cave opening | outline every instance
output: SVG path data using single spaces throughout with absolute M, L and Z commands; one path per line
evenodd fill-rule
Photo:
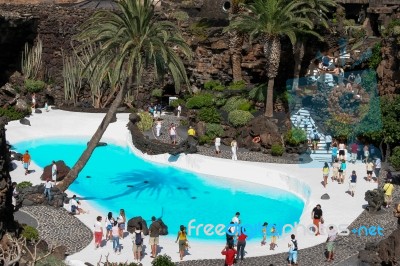
M 38 19 L 31 17 L 27 18 L 23 17 L 6 17 L 0 16 L 0 51 L 2 51 L 0 54 L 0 87 L 7 83 L 11 75 L 16 71 L 21 71 L 21 59 L 25 44 L 26 42 L 31 47 L 37 35 Z

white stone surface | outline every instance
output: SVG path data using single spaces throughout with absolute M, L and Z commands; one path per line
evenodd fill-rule
M 327 189 L 322 186 L 322 164 L 315 162 L 305 165 L 290 165 L 235 161 L 198 155 L 180 155 L 176 161 L 172 162 L 167 161 L 170 155 L 166 154 L 154 156 L 143 154 L 133 147 L 129 133 L 126 127 L 128 120 L 128 114 L 117 114 L 117 122 L 110 124 L 101 141 L 124 146 L 129 145 L 135 153 L 150 161 L 168 164 L 200 173 L 226 177 L 243 180 L 289 190 L 305 200 L 305 208 L 299 224 L 307 225 L 312 224 L 311 211 L 316 204 L 321 204 L 324 212 L 325 224 L 350 224 L 363 210 L 362 206 L 366 203 L 364 199 L 364 191 L 375 188 L 376 184 L 366 182 L 363 178 L 366 172 L 365 165 L 359 162 L 354 165 L 348 165 L 347 176 L 353 170 L 357 171 L 359 177 L 354 199 L 347 192 L 348 184 L 331 183 L 329 178 Z M 57 137 L 88 138 L 94 133 L 105 114 L 79 113 L 69 112 L 58 110 L 52 110 L 41 114 L 35 114 L 29 118 L 32 126 L 25 126 L 16 121 L 10 122 L 6 127 L 7 138 L 10 144 L 31 139 Z M 132 241 L 128 238 L 122 239 L 123 249 L 120 256 L 112 253 L 112 245 L 109 241 L 105 247 L 95 250 L 93 243 L 78 253 L 70 255 L 68 259 L 71 265 L 79 265 L 80 261 L 86 261 L 96 265 L 102 255 L 103 260 L 109 254 L 109 261 L 133 262 Z M 224 246 L 224 242 L 212 244 L 199 241 L 190 240 L 191 249 L 185 260 L 212 258 L 222 258 L 220 252 Z M 268 246 L 260 246 L 259 242 L 251 242 L 246 245 L 247 256 L 256 256 L 272 254 L 287 251 L 287 244 L 288 236 L 278 239 L 278 246 L 275 251 L 270 251 Z M 39 184 L 42 169 L 34 164 L 35 158 L 32 158 L 33 162 L 30 168 L 36 171 L 25 177 L 21 161 L 16 163 L 18 168 L 11 172 L 13 181 L 18 182 L 28 180 L 35 184 Z M 161 254 L 167 253 L 175 261 L 179 261 L 178 246 L 175 242 L 175 232 L 171 228 L 171 236 L 160 238 Z M 77 215 L 79 219 L 90 228 L 92 229 L 96 216 L 105 214 L 92 207 L 90 200 L 81 203 L 84 210 L 90 210 L 89 214 Z M 326 241 L 326 235 L 316 236 L 302 233 L 297 235 L 300 250 Z M 150 248 L 146 247 L 143 265 L 151 265 Z M 326 192 L 332 197 L 324 201 L 319 198 Z M 66 191 L 70 196 L 75 193 L 71 191 Z M 148 244 L 148 236 L 143 243 Z M 328 161 L 331 156 L 325 155 Z M 318 153 L 318 157 L 324 156 Z

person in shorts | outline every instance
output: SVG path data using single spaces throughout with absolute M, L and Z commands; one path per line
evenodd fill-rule
M 330 262 L 333 261 L 334 257 L 333 259 L 334 254 L 336 237 L 337 237 L 337 233 L 333 226 L 330 226 L 329 228 L 328 237 L 326 243 L 326 248 L 328 252 L 328 256 L 326 262 Z
M 176 128 L 174 124 L 175 123 L 171 123 L 170 127 L 169 128 L 169 133 L 171 141 L 171 142 L 174 146 L 176 143 Z
M 29 172 L 29 170 L 28 169 L 31 161 L 31 157 L 27 149 L 25 153 L 22 157 L 23 165 L 25 170 L 25 174 L 26 176 Z
M 346 167 L 347 169 L 346 161 L 344 160 L 342 160 L 340 165 L 339 172 L 339 178 L 338 182 L 339 184 L 343 184 L 344 182 L 345 177 L 346 173 Z
M 142 255 L 142 250 L 143 240 L 145 236 L 144 235 L 140 227 L 140 225 L 138 228 L 134 227 L 133 229 L 133 233 L 131 237 L 133 242 L 133 248 L 134 258 L 135 262 L 139 264 L 140 266 Z
M 356 171 L 353 170 L 352 173 L 351 177 L 350 175 L 349 191 L 350 194 L 353 198 L 354 196 L 356 186 L 357 178 Z
M 150 237 L 149 240 L 149 244 L 151 247 L 151 258 L 155 258 L 157 254 L 157 247 L 159 243 L 159 236 L 161 232 L 161 224 L 157 221 L 155 216 L 151 217 L 152 223 L 149 228 L 149 233 Z
M 374 169 L 374 164 L 371 160 L 368 160 L 367 164 L 366 162 L 367 179 L 368 182 L 371 182 L 372 178 L 372 174 Z

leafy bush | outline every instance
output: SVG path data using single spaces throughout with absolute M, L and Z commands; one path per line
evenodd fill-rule
M 254 117 L 250 112 L 246 111 L 238 110 L 234 110 L 228 114 L 228 121 L 235 127 L 243 126 L 245 125 Z
M 171 257 L 167 256 L 169 255 L 163 254 L 165 255 L 158 255 L 152 262 L 152 266 L 174 266 L 176 265 L 172 262 Z
M 284 152 L 284 147 L 283 147 L 279 144 L 273 144 L 271 148 L 271 155 L 276 156 L 282 156 Z
M 151 93 L 151 96 L 154 97 L 158 97 L 158 98 L 162 97 L 162 91 L 163 93 L 162 89 L 153 89 Z
M 175 108 L 177 108 L 179 104 L 182 106 L 186 105 L 185 104 L 185 100 L 181 99 L 176 99 L 178 100 L 174 100 L 170 103 L 170 107 L 171 106 Z
M 45 258 L 40 260 L 35 263 L 36 266 L 47 266 L 51 265 L 56 266 L 67 266 L 67 265 L 62 259 L 58 258 L 57 257 L 53 255 L 50 255 L 46 257 Z M 129 266 L 137 266 L 136 264 L 132 265 L 129 264 Z M 39 256 L 43 255 L 39 253 Z M 125 266 L 125 264 L 123 265 Z
M 184 119 L 181 119 L 180 121 L 180 125 L 183 126 L 188 126 L 189 124 L 188 120 Z
M 148 130 L 152 128 L 153 124 L 153 117 L 147 112 L 139 112 L 138 114 L 141 119 L 137 124 L 138 128 L 143 132 Z
M 249 99 L 251 99 L 257 102 L 264 102 L 266 98 L 266 94 L 267 84 L 259 84 L 259 85 L 250 90 L 248 95 Z
M 243 98 L 239 96 L 235 96 L 228 99 L 226 103 L 222 108 L 222 110 L 227 111 L 225 112 L 230 112 L 236 110 L 238 110 L 240 106 L 244 104 L 249 102 L 248 100 Z
M 204 88 L 208 90 L 220 91 L 224 91 L 225 89 L 225 88 L 221 83 L 220 81 L 216 80 L 209 80 L 211 81 L 207 81 L 204 85 Z
M 249 102 L 245 102 L 241 104 L 238 108 L 238 110 L 246 111 L 250 111 L 250 110 L 252 106 L 253 105 Z
M 210 27 L 210 23 L 206 20 L 208 19 L 203 19 L 198 22 L 194 23 L 189 26 L 189 30 L 191 34 L 199 39 L 199 41 L 203 41 L 207 39 L 208 37 L 208 28 Z
M 206 135 L 212 139 L 214 139 L 218 136 L 220 136 L 224 133 L 224 129 L 223 129 L 222 125 L 218 124 L 217 124 L 210 123 L 206 124 Z
M 32 183 L 28 181 L 25 181 L 18 183 L 16 187 L 18 188 L 16 189 L 23 189 L 28 187 L 32 187 Z
M 9 118 L 7 119 L 11 121 L 14 120 L 18 120 L 25 117 L 25 116 L 29 114 L 29 112 L 27 109 L 26 112 L 19 111 L 14 108 L 15 107 L 11 107 L 9 108 L 0 108 L 0 117 L 4 117 L 2 116 Z
M 199 139 L 199 145 L 201 145 L 208 144 L 212 142 L 212 138 L 208 137 L 210 136 L 204 135 L 202 136 L 200 136 Z
M 31 226 L 26 225 L 23 227 L 22 236 L 28 241 L 37 241 L 39 238 L 39 234 L 37 229 Z
M 391 164 L 396 170 L 400 170 L 400 146 L 396 147 L 395 147 L 392 154 L 389 159 L 389 160 Z
M 242 90 L 246 88 L 246 82 L 242 80 L 240 81 L 236 81 L 231 83 L 228 87 L 229 90 Z
M 380 42 L 376 44 L 375 44 L 372 50 L 372 54 L 369 60 L 368 64 L 370 68 L 375 69 L 376 69 L 382 60 L 381 49 L 381 44 Z
M 33 93 L 42 91 L 45 87 L 46 86 L 45 82 L 44 82 L 40 80 L 36 80 L 26 79 L 24 83 L 25 83 L 25 88 L 26 86 L 27 91 Z
M 192 97 L 187 100 L 186 107 L 190 109 L 199 109 L 203 107 L 208 107 L 212 106 L 214 102 L 213 100 L 213 96 L 210 94 L 200 94 Z
M 181 21 L 185 21 L 189 19 L 189 16 L 187 12 L 181 11 L 176 11 L 171 14 L 171 17 L 177 20 L 179 24 Z
M 287 132 L 285 136 L 285 140 L 286 144 L 293 146 L 297 146 L 307 141 L 307 135 L 305 131 L 301 129 L 297 128 L 293 128 Z
M 207 123 L 219 123 L 221 120 L 221 116 L 217 109 L 214 107 L 209 107 L 200 109 L 198 114 L 198 118 L 202 121 L 206 122 Z

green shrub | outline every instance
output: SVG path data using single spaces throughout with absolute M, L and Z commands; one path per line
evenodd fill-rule
M 369 63 L 368 61 L 369 68 L 376 69 L 382 60 L 381 49 L 381 44 L 380 42 L 375 44 L 372 50 L 372 54 L 370 58 L 369 59 Z
M 395 169 L 396 171 L 400 170 L 400 146 L 393 148 L 393 152 L 390 157 L 389 160 L 391 164 Z
M 271 148 L 271 155 L 276 156 L 282 156 L 284 152 L 284 147 L 283 147 L 279 144 L 273 144 Z
M 183 126 L 188 126 L 189 124 L 188 120 L 184 119 L 181 119 L 180 121 L 180 125 Z
M 206 135 L 202 135 L 204 136 L 200 136 L 199 139 L 199 145 L 202 145 L 211 143 L 213 139 Z
M 32 183 L 28 181 L 25 181 L 18 183 L 16 187 L 18 188 L 16 189 L 23 189 L 28 187 L 32 187 Z
M 57 266 L 67 266 L 67 265 L 62 259 L 58 258 L 57 257 L 53 255 L 50 255 L 46 257 L 45 258 L 40 260 L 35 263 L 36 266 L 50 266 L 48 265 Z M 39 256 L 46 255 L 44 254 L 40 254 L 39 252 Z M 136 264 L 135 264 L 131 266 L 137 266 Z M 125 264 L 123 265 L 125 266 Z M 128 265 L 130 266 L 132 265 Z
M 224 91 L 225 89 L 225 88 L 221 83 L 220 81 L 216 80 L 209 80 L 211 81 L 207 81 L 204 85 L 204 88 L 208 90 L 220 91 Z
M 236 110 L 234 110 L 228 114 L 228 120 L 234 127 L 238 127 L 246 125 L 254 116 L 248 111 Z
M 214 107 L 206 107 L 199 110 L 198 116 L 199 120 L 203 121 L 207 123 L 219 123 L 221 120 L 221 116 L 217 109 Z
M 247 102 L 242 103 L 238 108 L 238 110 L 246 111 L 250 111 L 252 106 L 252 105 L 251 103 L 247 101 Z
M 26 86 L 27 91 L 33 93 L 42 91 L 45 87 L 46 86 L 45 82 L 44 82 L 40 80 L 36 80 L 26 79 L 24 83 L 25 83 L 25 88 Z
M 152 128 L 153 124 L 153 118 L 150 113 L 146 112 L 139 112 L 138 114 L 141 119 L 137 124 L 138 128 L 143 132 L 148 130 Z
M 162 97 L 162 93 L 163 93 L 162 89 L 153 89 L 151 93 L 151 96 L 154 97 L 158 97 L 158 98 Z
M 22 236 L 28 241 L 37 241 L 39 238 L 39 234 L 37 229 L 31 226 L 26 225 L 24 226 L 23 227 Z
M 217 136 L 221 136 L 224 132 L 222 125 L 213 123 L 209 123 L 207 124 L 206 125 L 206 135 L 212 139 L 212 140 L 216 138 Z
M 249 99 L 251 99 L 257 102 L 264 102 L 266 98 L 266 94 L 267 84 L 259 84 L 259 85 L 250 90 L 248 94 Z
M 213 96 L 210 94 L 200 94 L 192 97 L 187 100 L 186 107 L 190 109 L 199 109 L 203 107 L 208 107 L 212 106 L 214 102 L 213 100 Z
M 231 83 L 228 87 L 229 90 L 242 90 L 246 88 L 246 82 L 242 80 L 243 81 L 236 81 Z
M 171 257 L 167 256 L 169 255 L 163 254 L 165 255 L 158 255 L 152 262 L 152 266 L 174 266 L 176 265 L 172 262 Z
M 228 99 L 226 103 L 222 108 L 222 110 L 227 111 L 225 112 L 230 112 L 236 110 L 238 110 L 240 106 L 244 104 L 249 102 L 248 100 L 243 98 L 239 96 L 235 96 Z
M 285 136 L 285 143 L 292 146 L 297 146 L 307 141 L 307 135 L 305 131 L 301 129 L 297 128 L 293 128 L 287 132 Z
M 29 114 L 29 110 L 24 111 L 26 112 L 16 110 L 14 107 L 9 107 L 11 108 L 0 108 L 0 117 L 7 117 L 9 121 L 22 119 L 23 118 L 27 115 Z
M 174 100 L 170 103 L 170 107 L 171 106 L 175 108 L 177 108 L 179 104 L 182 106 L 186 105 L 185 104 L 185 100 L 181 99 L 176 99 L 178 100 Z
M 198 22 L 194 23 L 189 26 L 189 30 L 191 34 L 199 39 L 199 41 L 203 41 L 207 39 L 208 37 L 208 28 L 210 27 L 210 23 L 206 20 L 208 19 L 203 19 Z

